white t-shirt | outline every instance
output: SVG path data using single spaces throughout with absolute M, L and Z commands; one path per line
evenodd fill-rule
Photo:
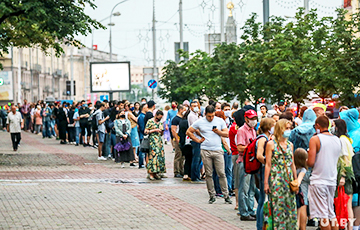
M 14 115 L 13 112 L 10 112 L 7 117 L 7 119 L 6 124 L 10 126 L 9 127 L 10 133 L 20 133 L 21 131 L 21 127 L 22 117 L 20 113 L 21 112 L 16 112 Z
M 221 138 L 219 135 L 212 131 L 213 126 L 216 126 L 217 129 L 220 130 L 227 128 L 224 120 L 220 118 L 216 117 L 210 122 L 204 117 L 205 118 L 201 118 L 193 123 L 192 126 L 195 130 L 199 130 L 201 134 L 205 139 L 205 140 L 201 145 L 201 149 L 205 150 L 214 151 L 218 151 L 222 150 L 222 145 Z

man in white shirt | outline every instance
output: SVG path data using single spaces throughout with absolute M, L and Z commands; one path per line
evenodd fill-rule
M 338 230 L 338 225 L 334 209 L 334 198 L 337 185 L 337 163 L 341 153 L 341 143 L 338 137 L 332 135 L 328 129 L 329 119 L 325 116 L 319 116 L 315 122 L 315 129 L 317 130 L 318 134 L 310 139 L 308 154 L 308 160 L 307 162 L 308 166 L 314 168 L 310 177 L 310 183 L 308 196 L 310 211 L 310 219 L 317 218 L 321 219 L 320 225 L 322 230 L 327 229 Z M 329 225 L 329 219 L 331 222 Z
M 213 164 L 215 167 L 215 169 L 219 177 L 219 181 L 222 193 L 224 195 L 225 203 L 231 204 L 232 203 L 229 197 L 229 195 L 227 183 L 224 166 L 224 152 L 222 149 L 222 144 L 221 137 L 228 137 L 228 130 L 224 120 L 215 116 L 215 108 L 210 105 L 205 108 L 205 117 L 198 120 L 187 130 L 186 134 L 194 141 L 201 144 L 201 156 L 204 164 L 206 176 L 206 181 L 208 192 L 210 197 L 209 204 L 212 204 L 216 201 L 215 194 L 214 184 L 212 176 L 213 174 Z M 194 134 L 198 129 L 202 139 L 197 138 Z
M 21 130 L 24 126 L 24 123 L 22 117 L 20 113 L 16 111 L 16 108 L 13 104 L 11 107 L 11 111 L 8 115 L 6 125 L 7 123 L 7 130 L 9 133 L 10 131 L 13 148 L 14 151 L 17 151 L 19 142 L 20 142 L 21 138 Z

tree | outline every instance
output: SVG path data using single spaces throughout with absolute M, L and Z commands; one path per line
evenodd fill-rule
M 69 44 L 79 48 L 84 45 L 74 37 L 80 34 L 85 35 L 92 31 L 92 27 L 96 29 L 100 28 L 105 29 L 101 24 L 84 13 L 84 9 L 87 4 L 94 10 L 96 7 L 92 0 L 6 0 L 2 0 L 0 4 L 0 56 L 2 57 L 4 53 L 8 53 L 8 49 L 10 46 L 22 48 L 23 47 L 40 47 L 45 54 L 49 48 L 53 48 L 58 57 L 64 52 L 60 44 Z
M 170 102 L 173 101 L 184 101 L 184 100 L 189 98 L 190 92 L 185 92 L 183 86 L 187 84 L 186 77 L 185 79 L 184 72 L 184 67 L 171 60 L 168 60 L 165 64 L 164 68 L 162 69 L 164 73 L 162 77 L 159 81 L 159 82 L 162 87 L 159 88 L 158 94 L 161 98 L 165 99 Z M 186 55 L 183 53 L 181 53 L 181 55 Z

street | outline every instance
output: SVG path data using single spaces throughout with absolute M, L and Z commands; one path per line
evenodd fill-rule
M 44 139 L 40 136 L 22 132 L 21 145 L 18 152 L 14 152 L 11 147 L 10 135 L 5 132 L 0 132 L 0 173 L 1 177 L 0 184 L 0 214 L 0 229 L 168 229 L 255 229 L 255 222 L 241 222 L 234 209 L 235 205 L 226 205 L 221 197 L 214 205 L 208 205 L 208 196 L 205 184 L 194 184 L 173 178 L 172 165 L 173 155 L 170 144 L 166 146 L 166 154 L 167 174 L 169 178 L 153 182 L 146 179 L 146 169 L 130 168 L 128 163 L 123 169 L 112 161 L 97 161 L 97 150 L 91 148 L 77 147 L 70 145 L 60 145 L 58 141 L 51 139 Z

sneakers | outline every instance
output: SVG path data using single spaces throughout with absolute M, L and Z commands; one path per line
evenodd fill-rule
M 121 163 L 121 168 L 124 168 L 125 166 L 124 162 Z
M 97 149 L 99 148 L 95 145 L 93 145 L 92 148 Z
M 135 163 L 130 163 L 130 167 L 136 167 Z
M 210 197 L 209 202 L 209 204 L 212 204 L 216 202 L 216 198 L 214 197 Z
M 105 161 L 108 159 L 102 156 L 97 158 L 99 159 L 98 160 L 102 161 L 100 160 Z
M 228 197 L 225 198 L 225 203 L 230 204 L 232 204 L 232 202 L 230 198 Z

